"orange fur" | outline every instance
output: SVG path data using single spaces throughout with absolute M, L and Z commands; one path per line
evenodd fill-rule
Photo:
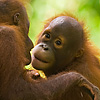
M 93 44 L 90 39 L 89 36 L 90 35 L 85 26 L 83 23 L 84 22 L 79 21 L 78 18 L 77 18 L 73 15 L 69 13 L 63 13 L 65 14 L 60 14 L 49 19 L 45 21 L 44 29 L 43 30 L 49 25 L 51 21 L 60 16 L 68 16 L 73 18 L 77 20 L 83 28 L 83 39 L 82 43 L 83 41 L 83 45 L 82 47 L 84 52 L 82 56 L 72 61 L 70 65 L 66 66 L 66 70 L 67 72 L 74 71 L 79 73 L 86 77 L 87 79 L 95 85 L 99 87 L 100 89 L 100 59 L 97 57 L 100 57 L 99 49 L 97 49 L 97 47 L 93 45 Z M 38 37 L 36 43 L 36 45 L 39 37 L 40 39 L 40 36 L 43 31 L 38 35 Z

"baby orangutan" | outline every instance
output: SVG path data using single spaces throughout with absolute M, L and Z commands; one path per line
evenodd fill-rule
M 43 71 L 48 78 L 52 75 L 60 76 L 63 73 L 77 72 L 78 73 L 81 75 L 82 75 L 89 81 L 93 84 L 100 88 L 100 68 L 99 59 L 96 57 L 97 51 L 92 49 L 94 48 L 92 47 L 88 37 L 88 34 L 80 22 L 76 18 L 66 14 L 64 15 L 59 15 L 48 20 L 39 36 L 37 40 L 36 46 L 34 48 L 32 52 L 32 66 L 37 69 L 39 70 L 43 70 Z M 70 96 L 70 98 L 68 97 L 67 100 L 81 100 L 79 99 L 85 100 L 89 100 L 86 93 L 83 91 L 84 89 L 76 89 L 74 86 L 72 89 L 71 87 L 67 94 L 68 95 Z M 71 84 L 72 83 L 68 80 L 70 83 L 68 84 Z M 85 89 L 85 90 L 89 92 L 89 90 L 87 90 Z

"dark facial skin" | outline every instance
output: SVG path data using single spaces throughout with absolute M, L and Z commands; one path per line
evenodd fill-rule
M 11 25 L 13 29 L 13 25 L 15 29 L 16 28 L 15 30 L 18 30 L 17 35 L 19 31 L 22 36 L 23 41 L 23 45 L 24 45 L 26 49 L 25 50 L 25 54 L 27 61 L 26 60 L 26 65 L 30 63 L 31 62 L 31 58 L 30 51 L 33 47 L 33 46 L 32 42 L 28 36 L 29 28 L 30 22 L 29 24 L 28 16 L 24 7 L 20 2 L 16 0 L 10 0 L 11 1 L 7 0 L 1 0 L 0 3 L 0 16 L 1 14 L 0 19 L 0 24 L 3 25 L 1 24 L 6 24 L 6 26 L 9 25 Z M 18 3 L 18 5 L 16 5 L 14 3 L 14 1 L 16 2 L 16 4 Z
M 99 100 L 100 96 L 98 95 L 99 91 L 99 90 L 81 75 L 77 73 L 72 72 L 68 73 L 58 76 L 54 76 L 47 80 L 38 80 L 38 81 L 33 79 L 32 74 L 34 74 L 34 72 L 33 71 L 29 71 L 24 69 L 24 66 L 29 63 L 31 59 L 30 54 L 30 50 L 33 46 L 32 42 L 31 41 L 28 36 L 29 23 L 28 20 L 26 11 L 22 3 L 20 3 L 20 0 L 0 0 L 0 100 L 91 100 L 90 97 L 93 98 L 94 96 L 94 100 Z M 76 96 L 77 93 L 81 93 L 81 91 L 74 91 L 76 93 L 75 96 L 73 95 L 72 94 L 73 93 L 68 90 L 73 90 L 72 86 L 73 88 L 74 86 L 74 90 L 76 89 L 80 90 L 80 88 L 84 87 L 87 89 L 85 90 L 91 91 L 89 93 L 86 91 L 86 94 L 90 95 L 86 99 L 80 96 Z M 49 49 L 45 46 L 42 46 L 42 48 L 44 47 L 45 48 L 44 51 L 48 50 L 45 54 L 47 54 L 48 55 L 46 57 L 50 59 L 48 60 L 44 59 L 42 60 L 53 62 L 51 61 L 55 62 L 55 59 L 53 60 L 52 61 L 53 57 L 55 58 L 55 56 L 51 49 L 50 53 L 48 53 Z M 52 54 L 51 55 L 50 58 L 48 54 Z M 70 96 L 68 92 L 72 93 L 70 94 L 72 95 Z M 66 99 L 69 98 L 71 99 Z
M 27 49 L 26 50 L 25 54 L 27 59 L 30 60 L 25 64 L 27 65 L 31 63 L 31 57 L 30 52 L 33 47 L 33 44 L 29 37 L 27 37 L 26 44 L 25 45 Z
M 21 30 L 23 37 L 24 35 L 24 39 L 25 51 L 25 55 L 27 59 L 26 65 L 30 64 L 31 62 L 31 57 L 30 52 L 33 47 L 33 44 L 31 40 L 28 35 L 29 31 L 29 27 L 30 25 L 27 14 L 25 11 L 25 9 L 24 12 L 16 13 L 14 16 L 14 22 L 16 26 L 20 27 L 20 32 Z M 24 9 L 26 8 L 22 8 Z M 18 15 L 17 16 L 17 14 L 18 14 Z M 22 20 L 23 19 L 25 20 Z
M 27 14 L 25 9 L 23 6 L 22 10 L 23 8 L 23 12 L 18 12 L 14 14 L 14 24 L 19 27 L 20 27 L 20 30 L 18 31 L 21 31 L 23 36 L 24 36 L 24 41 L 25 49 L 25 53 L 27 60 L 26 65 L 27 65 L 31 63 L 31 57 L 30 52 L 33 47 L 33 44 L 31 40 L 28 35 L 29 31 L 30 22 L 29 22 Z
M 27 65 L 31 63 L 31 57 L 30 52 L 31 50 L 34 46 L 31 40 L 28 35 L 29 31 L 29 21 L 27 19 L 27 23 L 26 27 L 27 25 L 27 30 L 24 34 L 25 38 L 24 43 L 25 41 L 25 46 L 26 50 L 25 48 L 26 52 L 25 51 L 26 58 L 30 61 L 25 64 Z
M 67 66 L 68 66 L 73 59 L 78 55 L 80 50 L 81 50 L 82 46 L 82 39 L 83 32 L 82 28 L 78 22 L 73 18 L 65 16 L 60 16 L 51 21 L 50 23 L 44 30 L 40 36 L 38 41 L 36 47 L 34 47 L 33 52 L 32 61 L 32 65 L 34 68 L 43 70 L 47 76 L 51 74 L 55 74 L 60 71 Z

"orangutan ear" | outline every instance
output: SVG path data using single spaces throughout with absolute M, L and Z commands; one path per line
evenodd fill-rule
M 82 47 L 79 51 L 78 49 L 78 52 L 77 52 L 75 57 L 81 57 L 83 55 L 84 51 L 84 49 Z
M 19 21 L 20 13 L 16 13 L 14 16 L 14 24 L 17 25 L 18 25 Z

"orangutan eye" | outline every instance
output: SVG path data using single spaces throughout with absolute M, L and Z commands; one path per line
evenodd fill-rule
M 56 45 L 61 45 L 62 44 L 60 40 L 58 40 L 54 43 L 56 43 Z
M 47 33 L 45 35 L 46 38 L 50 39 L 50 35 L 51 34 Z

